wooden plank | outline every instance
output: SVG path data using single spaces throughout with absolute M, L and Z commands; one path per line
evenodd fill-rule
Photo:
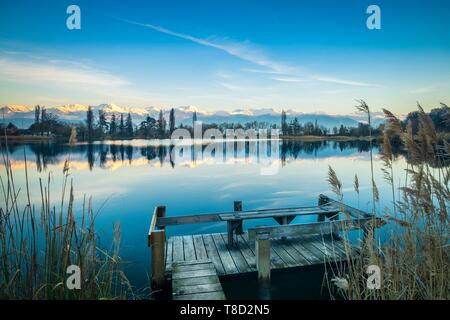
M 188 224 L 206 223 L 213 222 L 217 222 L 221 221 L 220 216 L 219 218 L 220 213 L 214 213 L 210 214 L 200 214 L 190 215 L 178 216 L 166 217 L 158 218 L 155 223 L 158 227 L 168 226 L 172 226 Z
M 203 276 L 191 278 L 175 279 L 172 280 L 172 285 L 173 287 L 182 286 L 189 286 L 205 284 L 214 283 L 220 283 L 219 279 L 216 274 L 211 276 Z
M 322 243 L 318 243 L 314 238 L 310 237 L 303 237 L 302 240 L 301 244 L 307 248 L 312 252 L 324 262 L 328 261 L 328 259 L 333 258 L 333 256 L 331 252 L 327 249 L 323 247 Z
M 285 240 L 281 240 L 283 247 L 288 253 L 295 261 L 295 265 L 297 266 L 301 266 L 308 265 L 310 264 L 308 260 L 300 253 L 296 250 L 294 246 L 292 246 L 288 238 Z
M 329 197 L 322 195 L 319 196 L 327 198 L 328 204 L 334 205 L 335 207 L 339 208 L 340 211 L 346 212 L 348 213 L 355 218 L 364 218 L 371 217 L 374 215 L 369 213 L 368 213 L 353 207 L 347 205 L 343 203 L 329 198 Z
M 289 225 L 250 228 L 248 232 L 250 240 L 254 240 L 257 233 L 270 233 L 271 238 L 290 237 L 307 234 L 328 234 L 332 232 L 338 232 L 344 230 L 350 230 L 362 228 L 367 223 L 371 222 L 372 218 L 363 218 L 365 219 L 351 220 L 342 220 L 310 223 Z
M 229 251 L 239 272 L 244 273 L 252 271 L 249 265 L 238 247 L 236 246 L 237 247 L 230 248 Z M 222 234 L 222 240 L 225 244 L 225 236 L 226 235 Z
M 285 265 L 284 267 L 293 267 L 297 265 L 295 259 L 291 256 L 289 254 L 284 248 L 284 247 L 279 239 L 274 239 L 276 240 L 271 240 L 271 245 L 274 249 L 275 251 L 280 257 L 283 261 Z
M 257 238 L 255 243 L 256 257 L 256 262 L 258 274 L 258 287 L 262 289 L 270 288 L 271 271 L 270 268 L 270 253 L 271 241 L 267 233 L 266 235 L 263 234 L 259 234 Z
M 183 238 L 180 236 L 176 236 L 172 238 L 173 240 L 173 262 L 184 261 L 184 255 L 183 242 Z
M 237 212 L 233 211 L 232 212 L 212 213 L 202 213 L 190 215 L 183 215 L 168 217 L 157 217 L 152 225 L 154 227 L 174 226 L 177 225 L 216 222 L 223 221 L 220 216 L 222 216 L 227 219 L 229 219 Z M 316 206 L 299 207 L 287 208 L 275 208 L 252 210 L 242 211 L 238 213 L 241 215 L 246 215 L 250 218 L 258 218 L 258 216 L 265 217 L 276 216 L 279 214 L 283 215 L 287 213 L 291 215 L 316 214 L 324 213 L 324 211 L 332 212 L 340 209 L 337 206 L 329 205 L 320 207 Z
M 202 235 L 193 235 L 193 239 L 196 257 L 197 260 L 206 259 L 208 258 L 205 246 L 203 242 L 203 240 Z
M 333 255 L 343 258 L 347 257 L 346 256 L 345 252 L 341 250 L 338 246 L 336 246 L 334 242 L 333 243 L 331 237 L 322 237 L 319 235 L 316 236 L 313 236 L 317 241 L 322 243 L 326 246 L 329 251 L 333 253 Z
M 325 260 L 324 253 L 318 249 L 318 248 L 311 244 L 311 242 L 307 239 L 303 238 L 299 238 L 298 241 L 297 246 L 301 246 L 305 248 L 307 250 L 314 256 L 314 260 L 315 264 L 319 263 L 323 263 Z
M 332 260 L 341 260 L 339 255 L 326 245 L 322 240 L 315 237 L 311 237 L 310 239 L 310 243 L 314 246 L 319 249 L 328 260 L 328 261 Z
M 192 260 L 196 260 L 195 247 L 194 249 L 193 237 L 189 235 L 187 236 L 183 236 L 183 242 L 184 256 L 185 260 L 189 261 Z
M 165 230 L 157 230 L 152 232 L 150 236 L 150 243 L 152 255 L 152 276 L 151 281 L 152 289 L 156 290 L 160 289 L 164 286 L 165 278 L 165 266 L 166 258 L 165 260 L 166 246 L 165 241 L 166 239 Z
M 321 260 L 309 250 L 305 247 L 301 245 L 299 237 L 294 239 L 290 239 L 288 240 L 292 247 L 294 247 L 309 263 L 310 264 L 316 264 L 316 263 Z
M 172 279 L 176 279 L 191 278 L 197 277 L 210 276 L 217 275 L 217 273 L 215 269 L 204 269 L 202 270 L 195 270 L 179 272 L 173 272 L 172 275 Z
M 225 274 L 233 274 L 238 273 L 238 270 L 229 252 L 227 247 L 220 234 L 216 233 L 211 235 L 213 239 L 224 268 Z
M 183 265 L 183 266 L 174 264 L 176 265 L 173 266 L 173 272 L 177 272 L 202 270 L 211 269 L 215 270 L 214 265 L 210 262 L 208 263 L 203 263 L 195 264 Z
M 166 265 L 165 267 L 166 273 L 172 271 L 172 265 L 173 247 L 173 240 L 174 239 L 170 238 L 167 240 L 166 251 Z
M 237 246 L 241 252 L 244 258 L 251 269 L 254 270 L 256 267 L 256 258 L 254 253 L 248 245 L 247 243 L 242 236 L 243 235 L 238 235 L 237 238 Z
M 274 269 L 282 268 L 284 267 L 284 263 L 283 261 L 275 251 L 272 247 L 270 256 L 271 262 L 271 268 Z M 249 233 L 244 233 L 242 236 L 242 237 L 253 251 L 256 255 L 255 246 L 255 242 L 253 241 L 249 241 L 248 234 Z
M 217 291 L 215 292 L 202 293 L 194 294 L 177 296 L 175 300 L 225 300 L 225 296 L 223 292 L 224 291 Z
M 308 215 L 331 214 L 336 214 L 340 211 L 336 207 L 328 209 L 317 207 L 311 208 L 304 208 L 286 209 L 274 209 L 263 212 L 248 212 L 242 211 L 242 213 L 225 213 L 220 215 L 221 220 L 226 221 L 231 221 L 251 219 L 272 218 L 279 219 L 285 217 L 301 216 Z
M 174 289 L 173 294 L 174 297 L 177 296 L 192 294 L 195 294 L 213 292 L 222 291 L 222 287 L 220 283 L 211 283 L 207 284 L 194 285 L 182 286 L 178 286 Z
M 219 275 L 221 275 L 225 274 L 225 271 L 221 260 L 214 242 L 210 234 L 206 235 L 203 235 L 203 240 L 207 253 L 208 257 L 213 263 Z

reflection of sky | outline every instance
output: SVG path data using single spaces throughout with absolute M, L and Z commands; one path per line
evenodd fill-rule
M 285 156 L 284 166 L 280 166 L 277 174 L 266 176 L 260 174 L 261 167 L 268 164 L 246 161 L 245 152 L 237 153 L 235 161 L 225 163 L 215 164 L 211 156 L 198 157 L 194 166 L 176 162 L 173 168 L 166 159 L 162 164 L 157 157 L 150 160 L 140 154 L 140 149 L 133 149 L 132 160 L 116 158 L 115 163 L 109 153 L 101 168 L 98 152 L 94 151 L 92 156 L 94 164 L 90 171 L 85 150 L 76 149 L 70 154 L 71 162 L 70 177 L 73 181 L 75 192 L 75 200 L 79 211 L 84 195 L 93 197 L 94 211 L 103 206 L 97 220 L 97 229 L 104 244 L 108 244 L 114 222 L 121 222 L 123 244 L 122 255 L 125 260 L 132 262 L 132 280 L 141 281 L 148 270 L 149 264 L 148 250 L 146 246 L 146 236 L 153 208 L 157 205 L 167 205 L 167 215 L 180 215 L 198 213 L 228 211 L 232 209 L 234 200 L 243 200 L 244 210 L 249 209 L 314 205 L 320 192 L 331 195 L 326 179 L 329 165 L 333 167 L 343 183 L 345 201 L 363 209 L 368 209 L 368 204 L 371 199 L 370 186 L 370 164 L 368 152 L 361 152 L 356 148 L 349 147 L 345 149 L 335 148 L 330 144 L 311 153 L 304 151 L 296 152 L 295 157 L 288 151 Z M 29 183 L 33 203 L 40 203 L 39 178 L 46 182 L 49 172 L 52 178 L 52 198 L 57 201 L 61 191 L 64 161 L 69 155 L 67 151 L 50 158 L 45 171 L 38 172 L 36 164 L 37 155 L 27 146 L 19 146 L 11 154 L 16 184 L 24 188 L 24 149 L 27 155 Z M 169 235 L 185 233 L 226 231 L 225 224 L 203 224 L 168 228 Z M 389 186 L 383 181 L 380 162 L 375 160 L 376 181 L 380 190 L 380 197 L 388 208 L 391 199 Z M 361 193 L 359 201 L 353 189 L 354 174 L 359 176 Z M 405 165 L 404 159 L 400 159 L 395 162 L 397 183 Z M 258 220 L 246 222 L 244 226 L 260 225 L 274 222 Z M 25 201 L 25 194 L 23 190 L 18 201 Z M 306 217 L 300 221 L 313 221 L 315 217 Z M 278 158 L 273 157 L 272 161 L 283 162 Z M 0 170 L 4 176 L 4 167 Z

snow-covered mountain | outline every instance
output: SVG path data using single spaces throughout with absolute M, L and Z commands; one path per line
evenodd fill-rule
M 238 109 L 231 111 L 209 111 L 203 110 L 195 106 L 180 106 L 174 108 L 175 112 L 175 116 L 177 124 L 192 124 L 193 113 L 196 112 L 198 120 L 207 123 L 243 123 L 255 121 L 276 124 L 280 124 L 282 110 L 271 108 L 247 109 Z M 357 126 L 359 122 L 364 122 L 364 116 L 357 113 L 346 115 L 332 115 L 324 113 L 304 113 L 289 109 L 286 112 L 288 121 L 296 117 L 302 123 L 317 121 L 319 125 L 329 128 L 342 125 L 349 126 Z M 96 117 L 99 110 L 103 110 L 109 117 L 112 114 L 131 114 L 134 122 L 138 123 L 142 121 L 149 115 L 154 118 L 158 117 L 160 111 L 159 107 L 134 108 L 124 107 L 113 104 L 102 104 L 95 106 L 91 106 Z M 34 120 L 34 108 L 28 106 L 16 105 L 8 105 L 0 108 L 0 122 L 11 122 L 21 127 L 28 127 Z M 89 106 L 78 104 L 70 104 L 59 106 L 47 108 L 47 111 L 56 115 L 61 120 L 71 122 L 84 121 Z M 382 121 L 378 114 L 374 114 L 375 126 Z M 164 118 L 168 119 L 170 108 L 163 109 Z

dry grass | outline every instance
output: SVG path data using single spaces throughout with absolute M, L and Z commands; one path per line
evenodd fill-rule
M 64 178 L 61 192 L 59 208 L 53 205 L 54 201 L 51 191 L 52 180 L 50 174 L 46 181 L 39 180 L 41 198 L 40 203 L 35 204 L 31 202 L 27 166 L 25 168 L 25 182 L 18 188 L 7 152 L 3 152 L 3 160 L 5 169 L 0 176 L 2 196 L 0 211 L 0 299 L 116 299 L 133 298 L 131 287 L 121 268 L 122 264 L 119 254 L 120 240 L 120 225 L 114 226 L 114 242 L 111 249 L 106 250 L 98 247 L 95 226 L 96 214 L 93 209 L 91 199 L 83 199 L 81 212 L 75 212 L 75 202 L 72 181 L 69 181 L 69 157 L 63 171 Z M 81 290 L 70 290 L 66 288 L 67 270 L 68 265 L 78 265 L 81 270 Z
M 382 154 L 384 177 L 392 189 L 392 207 L 383 212 L 376 212 L 377 216 L 382 216 L 388 222 L 381 231 L 388 237 L 382 244 L 378 235 L 369 234 L 361 244 L 360 253 L 356 258 L 350 259 L 352 248 L 346 234 L 344 238 L 349 262 L 345 265 L 339 265 L 336 271 L 329 271 L 326 277 L 328 288 L 333 296 L 348 299 L 450 299 L 449 281 L 450 277 L 449 258 L 449 225 L 448 212 L 450 197 L 449 182 L 450 168 L 444 165 L 450 154 L 446 138 L 441 134 L 437 133 L 430 118 L 419 105 L 420 119 L 419 131 L 415 137 L 409 124 L 404 132 L 399 121 L 391 112 L 384 110 L 387 121 Z M 401 186 L 394 183 L 393 156 L 390 141 L 394 135 L 400 136 L 408 153 L 408 164 L 405 181 Z M 367 278 L 366 270 L 369 265 L 378 265 L 381 270 L 381 289 L 368 289 L 366 284 Z M 334 171 L 330 168 L 328 181 L 338 197 L 343 197 L 341 192 L 342 184 Z M 379 195 L 372 175 L 374 208 L 379 207 Z M 354 189 L 359 195 L 359 185 L 355 177 Z M 360 109 L 370 114 L 368 107 Z M 396 199 L 396 190 L 400 199 Z M 385 204 L 390 199 L 383 199 Z

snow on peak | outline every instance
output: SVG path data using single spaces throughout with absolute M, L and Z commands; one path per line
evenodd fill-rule
M 81 112 L 85 112 L 88 110 L 88 106 L 79 104 L 67 104 L 69 105 L 65 105 L 54 108 L 56 109 L 62 113 Z
M 22 113 L 29 112 L 33 111 L 33 109 L 27 106 L 19 105 L 7 105 L 2 108 L 1 109 L 5 112 L 18 113 Z

